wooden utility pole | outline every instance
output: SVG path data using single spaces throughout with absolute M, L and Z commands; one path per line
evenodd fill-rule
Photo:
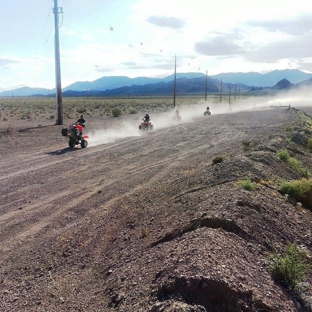
M 176 103 L 176 54 L 175 57 L 175 64 L 174 77 L 174 81 L 173 96 L 173 106 L 175 109 Z
M 57 0 L 54 0 L 54 9 L 53 9 L 55 25 L 55 63 L 56 85 L 56 124 L 58 125 L 62 125 L 63 123 L 63 110 L 62 97 L 61 76 L 60 58 L 59 37 L 59 19 L 58 17 L 59 13 L 63 13 L 61 8 L 58 7 Z
M 207 96 L 208 82 L 208 71 L 206 71 L 206 77 L 205 92 L 205 103 L 207 100 Z
M 220 94 L 220 104 L 222 102 L 222 98 L 223 88 L 222 79 L 221 77 L 221 81 Z

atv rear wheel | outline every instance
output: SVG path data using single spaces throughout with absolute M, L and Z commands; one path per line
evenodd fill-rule
M 71 147 L 72 148 L 76 146 L 74 145 L 76 145 L 74 140 L 70 139 L 69 139 L 68 143 L 70 148 Z
M 67 128 L 63 128 L 61 131 L 62 136 L 67 136 Z
M 142 125 L 139 125 L 139 130 L 142 130 Z
M 81 148 L 86 148 L 88 145 L 88 141 L 86 140 L 82 140 L 81 143 Z

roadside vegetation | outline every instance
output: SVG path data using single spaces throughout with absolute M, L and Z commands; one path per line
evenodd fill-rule
M 303 176 L 307 178 L 308 178 L 310 174 L 308 168 L 304 167 L 303 166 L 300 160 L 297 159 L 293 157 L 291 157 L 286 149 L 282 149 L 278 151 L 277 150 L 277 154 L 278 158 L 287 163 L 291 166 L 290 167 L 299 173 Z
M 89 97 L 62 97 L 64 118 L 69 119 L 75 119 L 78 115 L 83 114 L 87 116 L 101 116 L 106 115 L 113 116 L 113 110 L 117 107 L 121 110 L 122 114 L 135 114 L 139 112 L 160 111 L 172 110 L 173 100 L 171 96 L 148 97 L 138 96 L 136 97 L 113 98 Z M 55 115 L 55 97 L 0 97 L 0 103 L 1 119 L 4 121 L 12 119 L 16 120 L 23 119 L 29 119 L 39 117 L 44 117 L 49 119 L 53 119 Z M 203 97 L 195 96 L 182 96 L 176 98 L 176 106 L 193 105 L 198 104 L 199 101 L 203 100 Z M 208 101 L 213 101 L 215 100 L 212 96 Z
M 286 181 L 282 182 L 280 190 L 283 194 L 287 194 L 298 202 L 300 202 L 306 207 L 310 209 L 312 209 L 312 179 L 307 179 L 305 178 L 300 180 L 296 180 L 289 182 Z
M 252 182 L 250 178 L 248 178 L 245 180 L 239 181 L 239 185 L 241 185 L 245 190 L 252 191 L 256 189 L 257 187 L 257 185 L 256 184 Z
M 216 156 L 212 161 L 213 166 L 214 165 L 220 163 L 224 161 L 224 158 L 220 156 Z
M 305 251 L 301 249 L 295 244 L 288 244 L 286 248 L 285 252 L 281 254 L 282 253 L 274 252 L 270 257 L 270 268 L 272 276 L 275 280 L 279 282 L 285 286 L 292 289 L 296 289 L 298 285 L 306 279 L 307 274 L 311 268 L 310 264 L 307 260 L 307 255 Z

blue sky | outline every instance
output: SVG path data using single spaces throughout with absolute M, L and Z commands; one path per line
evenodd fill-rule
M 238 0 L 234 1 L 180 0 L 58 0 L 58 7 L 62 8 L 63 14 L 59 14 L 60 26 L 59 30 L 60 40 L 62 86 L 65 87 L 76 81 L 92 81 L 104 76 L 153 77 L 162 77 L 170 75 L 174 72 L 174 55 L 177 55 L 177 72 L 200 72 L 212 75 L 224 72 L 249 72 L 254 71 L 263 73 L 277 69 L 298 69 L 312 73 L 312 3 L 302 0 L 292 1 L 282 0 L 260 1 Z M 51 88 L 55 87 L 54 46 L 54 29 L 53 0 L 7 0 L 0 13 L 0 91 L 14 89 L 24 86 Z

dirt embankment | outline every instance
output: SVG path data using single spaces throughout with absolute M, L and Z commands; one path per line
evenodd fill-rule
M 280 250 L 290 241 L 311 250 L 311 211 L 305 208 L 298 209 L 295 203 L 286 199 L 279 191 L 281 180 L 301 179 L 301 175 L 276 157 L 276 152 L 284 147 L 312 172 L 311 155 L 306 144 L 311 135 L 302 114 L 293 109 L 271 108 L 263 110 L 208 116 L 157 128 L 157 120 L 161 123 L 162 114 L 157 115 L 154 132 L 137 133 L 138 119 L 133 117 L 124 122 L 134 124 L 135 129 L 124 128 L 128 135 L 107 139 L 106 144 L 98 143 L 103 133 L 89 131 L 98 139 L 86 149 L 66 147 L 67 142 L 60 134 L 61 126 L 18 127 L 7 132 L 2 126 L 0 184 L 1 191 L 0 220 L 0 304 L 4 311 L 254 311 L 305 311 L 303 296 L 297 296 L 274 281 L 270 275 L 268 257 L 275 249 Z M 245 190 L 238 182 L 249 178 L 257 187 L 252 191 Z M 220 164 L 210 165 L 216 156 L 224 158 Z M 111 134 L 112 125 L 106 124 L 103 134 Z

